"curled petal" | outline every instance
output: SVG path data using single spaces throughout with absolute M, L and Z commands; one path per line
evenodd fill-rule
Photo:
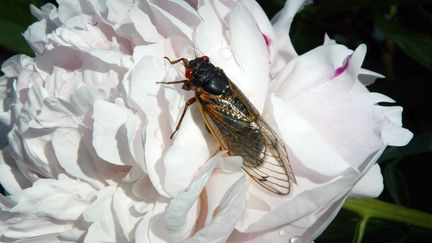
M 243 175 L 227 190 L 218 207 L 218 212 L 210 222 L 206 224 L 204 228 L 199 231 L 192 237 L 184 242 L 189 243 L 195 243 L 207 241 L 209 238 L 214 242 L 225 242 L 234 228 L 241 216 L 245 205 L 245 200 L 247 189 L 248 183 L 245 175 Z
M 220 152 L 216 155 L 206 163 L 205 167 L 201 168 L 197 175 L 196 174 L 197 180 L 193 181 L 188 190 L 184 192 L 179 194 L 171 200 L 166 212 L 166 229 L 175 240 L 183 240 L 187 234 L 191 232 L 190 224 L 186 224 L 188 213 L 192 206 L 197 200 L 213 171 L 217 163 L 225 152 Z

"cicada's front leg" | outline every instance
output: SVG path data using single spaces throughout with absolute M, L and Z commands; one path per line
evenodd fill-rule
M 171 140 L 174 135 L 179 129 L 186 112 L 189 106 L 196 102 L 196 98 L 194 97 L 188 100 L 187 101 L 183 110 L 182 114 L 181 114 L 179 122 L 178 122 L 176 127 L 174 131 L 170 137 Z

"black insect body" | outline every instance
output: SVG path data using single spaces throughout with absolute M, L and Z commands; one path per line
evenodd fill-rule
M 195 91 L 195 96 L 187 101 L 179 122 L 171 138 L 179 128 L 188 106 L 197 102 L 203 119 L 208 129 L 223 150 L 227 150 L 230 155 L 235 155 L 243 157 L 243 164 L 242 169 L 255 181 L 261 186 L 271 192 L 281 195 L 289 194 L 292 183 L 295 183 L 295 178 L 291 168 L 286 150 L 283 142 L 262 118 L 256 109 L 237 87 L 225 74 L 223 70 L 210 63 L 207 55 L 189 61 L 183 58 L 172 61 L 166 58 L 171 64 L 182 62 L 185 67 L 185 80 L 170 82 L 161 82 L 168 84 L 183 83 L 182 89 Z

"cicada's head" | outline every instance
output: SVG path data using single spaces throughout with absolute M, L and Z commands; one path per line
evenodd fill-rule
M 195 86 L 199 87 L 203 85 L 208 74 L 209 68 L 209 67 L 214 65 L 209 63 L 209 57 L 207 56 L 202 56 L 189 61 L 188 63 L 185 67 L 185 77 L 192 82 Z

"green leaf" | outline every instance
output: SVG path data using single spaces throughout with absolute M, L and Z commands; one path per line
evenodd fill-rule
M 383 32 L 388 39 L 393 41 L 397 46 L 409 56 L 428 69 L 432 71 L 432 40 L 431 36 L 423 33 L 419 33 L 411 31 L 399 25 L 396 21 L 388 20 L 382 16 L 377 16 L 375 19 L 376 26 Z
M 28 45 L 22 35 L 22 34 L 27 28 L 31 24 L 37 20 L 32 16 L 29 8 L 30 4 L 34 4 L 36 6 L 40 6 L 47 1 L 41 0 L 1 0 L 0 17 L 0 46 L 7 49 L 17 53 L 32 54 L 32 50 Z
M 16 24 L 12 22 L 1 20 L 0 21 L 0 45 L 5 48 L 10 50 L 16 53 L 21 53 L 26 54 L 31 56 L 32 52 L 31 48 L 30 48 L 22 35 L 23 31 L 24 31 L 23 27 Z
M 412 5 L 416 6 L 424 4 L 431 4 L 430 0 L 327 0 L 325 1 L 321 1 L 315 4 L 308 6 L 306 11 L 311 14 L 312 14 L 318 18 L 324 18 L 332 14 L 338 13 L 351 10 L 355 10 L 366 7 L 380 8 L 392 6 L 408 5 Z
M 344 205 L 344 208 L 353 212 L 354 212 L 363 218 L 376 218 L 383 219 L 406 224 L 427 229 L 432 230 L 432 214 L 427 213 L 417 210 L 385 202 L 375 199 L 356 199 L 354 200 L 347 200 Z
M 385 186 L 389 193 L 392 198 L 396 204 L 400 205 L 409 206 L 409 198 L 407 186 L 404 177 L 398 168 L 399 160 L 397 160 L 386 164 L 383 173 Z

